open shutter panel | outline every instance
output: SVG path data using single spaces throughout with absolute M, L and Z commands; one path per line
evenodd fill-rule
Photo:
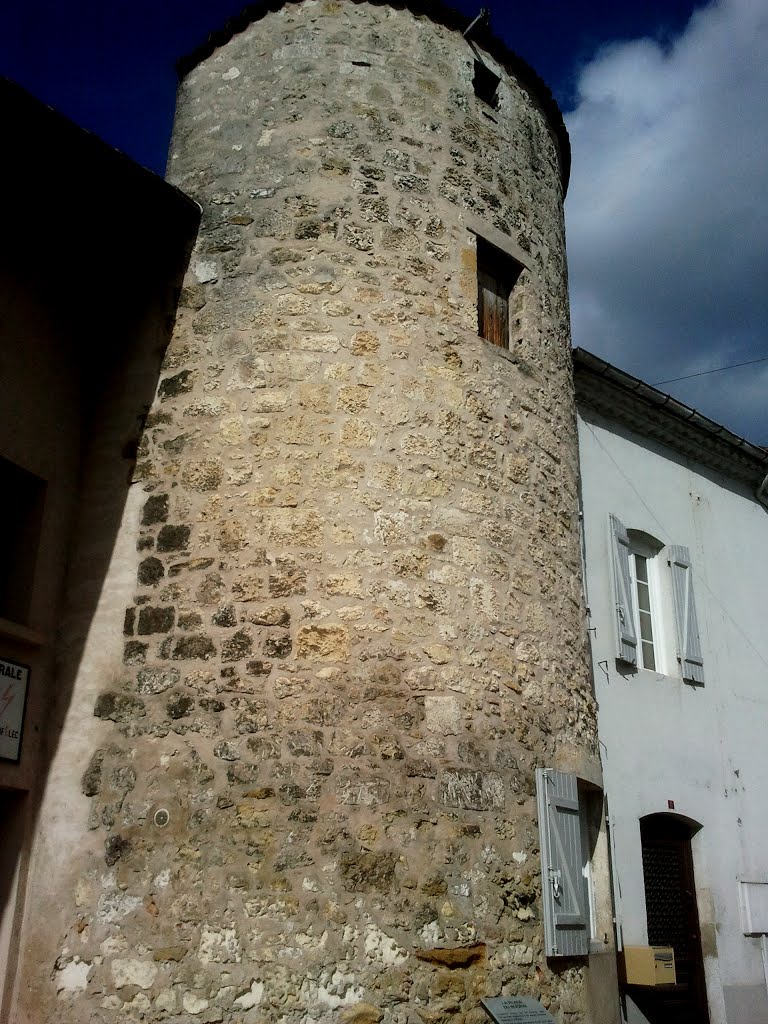
M 542 885 L 546 956 L 570 956 L 587 955 L 589 951 L 589 935 L 586 899 L 586 885 L 582 868 L 582 852 L 577 783 L 575 774 L 559 772 L 552 769 L 536 769 L 536 782 L 542 870 Z
M 618 644 L 617 657 L 628 664 L 637 666 L 637 639 L 635 627 L 635 619 L 634 602 L 630 570 L 630 552 L 629 541 L 626 529 L 616 515 L 610 514 L 610 521 Z
M 698 683 L 704 683 L 703 659 L 693 591 L 693 576 L 689 550 L 683 546 L 669 546 L 668 551 L 669 564 L 671 568 L 678 640 L 678 654 L 683 678 Z

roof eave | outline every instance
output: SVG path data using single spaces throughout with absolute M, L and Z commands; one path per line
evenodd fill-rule
M 688 406 L 582 348 L 575 348 L 573 352 L 577 402 L 595 409 L 608 418 L 624 424 L 640 434 L 661 441 L 679 453 L 759 488 L 768 474 L 768 452 Z

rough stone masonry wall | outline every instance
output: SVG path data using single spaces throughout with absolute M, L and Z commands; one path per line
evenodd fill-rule
M 571 387 L 561 185 L 555 143 L 537 104 L 506 78 L 496 112 L 472 94 L 473 52 L 460 35 L 404 10 L 361 3 L 307 2 L 271 12 L 204 61 L 183 82 L 170 164 L 170 178 L 203 205 L 203 224 L 136 471 L 146 496 L 138 540 L 136 598 L 126 615 L 124 654 L 94 707 L 104 736 L 82 779 L 103 852 L 89 861 L 67 862 L 77 900 L 54 977 L 60 995 L 50 1020 L 251 1022 L 327 1020 L 481 1024 L 480 996 L 532 993 L 568 1024 L 584 1021 L 582 963 L 551 970 L 543 954 L 534 766 L 594 761 L 594 711 L 587 678 L 576 520 L 576 444 Z M 531 263 L 517 310 L 523 338 L 506 354 L 477 338 L 475 246 L 469 219 L 499 232 Z

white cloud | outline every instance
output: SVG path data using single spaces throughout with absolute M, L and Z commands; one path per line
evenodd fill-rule
M 573 172 L 566 206 L 574 341 L 652 383 L 768 354 L 768 60 L 768 4 L 763 0 L 721 0 L 696 12 L 683 33 L 667 48 L 648 38 L 614 45 L 600 51 L 580 74 L 576 109 L 566 118 L 573 149 Z M 668 386 L 678 397 L 757 442 L 768 442 L 768 363 Z

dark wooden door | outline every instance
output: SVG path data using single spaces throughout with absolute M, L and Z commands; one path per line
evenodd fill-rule
M 673 946 L 675 955 L 676 985 L 648 991 L 633 997 L 652 1024 L 709 1024 L 691 845 L 691 829 L 686 823 L 667 815 L 653 815 L 641 821 L 641 835 L 648 936 L 649 945 Z

